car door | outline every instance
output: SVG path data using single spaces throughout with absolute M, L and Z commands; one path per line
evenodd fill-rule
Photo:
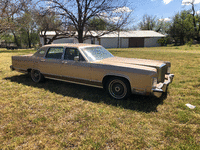
M 40 63 L 40 71 L 45 75 L 51 75 L 53 77 L 60 76 L 61 74 L 61 69 L 62 61 L 64 50 L 64 48 L 62 47 L 50 47 L 47 51 L 45 58 L 42 58 Z
M 95 83 L 95 81 L 92 81 L 91 78 L 92 71 L 91 68 L 91 64 L 86 61 L 85 60 L 80 52 L 77 48 L 66 48 L 63 61 L 62 62 L 62 75 L 66 80 L 83 83 L 88 84 L 102 84 L 100 83 Z

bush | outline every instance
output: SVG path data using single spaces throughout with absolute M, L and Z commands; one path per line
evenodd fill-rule
M 191 47 L 193 43 L 193 39 L 189 39 L 191 40 L 187 42 L 186 45 L 190 47 Z
M 169 37 L 164 37 L 166 38 L 162 38 L 157 41 L 157 43 L 161 45 L 162 46 L 166 46 L 169 42 Z

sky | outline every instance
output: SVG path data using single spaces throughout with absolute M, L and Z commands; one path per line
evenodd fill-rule
M 163 19 L 168 20 L 172 18 L 176 13 L 186 9 L 186 10 L 191 9 L 191 5 L 183 5 L 182 2 L 186 2 L 191 1 L 193 0 L 129 0 L 127 1 L 131 3 L 130 7 L 134 10 L 133 15 L 134 21 L 136 26 L 138 22 L 140 22 L 144 14 L 153 15 L 153 16 L 157 16 L 158 19 Z M 200 0 L 195 0 L 195 10 L 200 12 Z
M 137 26 L 142 19 L 143 15 L 147 14 L 152 16 L 156 16 L 159 19 L 163 19 L 166 21 L 170 21 L 176 13 L 180 12 L 183 10 L 187 10 L 191 9 L 191 5 L 186 5 L 185 2 L 192 2 L 193 0 L 120 0 L 129 2 L 126 4 L 128 4 L 126 8 L 123 8 L 124 11 L 124 9 L 128 12 L 132 10 L 133 10 L 133 15 L 132 13 L 131 19 L 134 20 L 130 22 L 133 22 L 128 26 L 130 27 L 132 26 L 137 27 Z M 200 15 L 200 0 L 194 0 L 194 1 L 196 13 L 197 11 Z M 119 18 L 115 18 L 113 19 L 117 19 Z M 183 4 L 184 2 L 184 6 Z

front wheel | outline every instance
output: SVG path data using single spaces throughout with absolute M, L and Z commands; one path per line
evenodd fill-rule
M 113 98 L 119 100 L 125 99 L 129 96 L 131 92 L 130 87 L 130 85 L 128 81 L 122 78 L 114 77 L 116 78 L 112 78 L 107 82 L 106 89 L 109 95 Z
M 44 76 L 39 72 L 41 71 L 36 70 L 32 69 L 34 70 L 31 70 L 31 78 L 34 82 L 38 83 L 43 81 L 44 80 Z

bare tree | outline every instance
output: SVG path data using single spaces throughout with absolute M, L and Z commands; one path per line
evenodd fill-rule
M 78 39 L 79 43 L 83 43 L 84 39 L 88 38 L 88 34 L 86 33 L 90 32 L 91 34 L 89 20 L 95 17 L 100 18 L 107 20 L 107 23 L 111 24 L 111 25 L 106 32 L 97 32 L 99 36 L 106 34 L 110 32 L 115 31 L 117 30 L 128 22 L 128 19 L 132 11 L 123 3 L 121 1 L 115 0 L 67 0 L 69 1 L 63 0 L 43 0 L 48 3 L 48 10 L 54 10 L 58 15 L 62 16 L 62 22 L 64 22 L 67 28 L 68 26 L 73 27 L 77 32 L 77 36 L 76 38 Z
M 157 20 L 156 16 L 152 16 L 145 14 L 143 17 L 142 21 L 139 23 L 139 28 L 142 30 L 155 30 L 156 24 L 157 24 Z
M 20 35 L 20 39 L 22 40 L 23 44 L 24 44 L 28 45 L 26 46 L 30 48 L 32 47 L 32 43 L 33 45 L 35 44 L 34 41 L 37 36 L 35 35 L 39 35 L 37 33 L 37 28 L 36 21 L 35 23 L 33 12 L 32 14 L 31 10 L 25 10 L 25 11 L 22 16 L 20 16 L 17 20 L 18 25 L 19 23 Z
M 64 38 L 72 37 L 74 34 L 74 32 L 69 29 L 63 29 L 63 23 L 60 19 L 56 14 L 55 12 L 51 11 L 43 11 L 39 13 L 38 11 L 36 12 L 34 12 L 35 20 L 39 28 L 41 38 L 42 36 L 44 41 L 44 45 L 49 44 L 51 44 L 54 40 Z M 54 35 L 51 37 L 50 38 L 47 34 L 47 31 L 54 31 L 55 35 Z
M 0 33 L 2 34 L 9 31 L 10 32 L 13 34 L 15 42 L 18 47 L 20 46 L 20 44 L 17 39 L 17 37 L 15 33 L 15 30 L 16 32 L 18 26 L 17 25 L 15 18 L 15 16 L 17 16 L 19 14 L 22 7 L 23 6 L 19 4 L 17 0 L 16 3 L 11 2 L 13 1 L 5 0 L 1 0 L 1 12 L 0 10 L 1 16 L 0 14 L 1 18 L 0 24 L 1 22 L 0 29 Z
M 15 1 L 11 0 L 0 0 L 0 24 L 1 22 L 0 27 L 0 33 L 4 33 L 3 32 L 11 29 L 16 25 L 12 22 L 14 19 L 14 18 L 18 17 L 23 10 L 26 9 L 27 9 L 28 5 L 29 5 L 31 0 L 13 0 Z
M 30 0 L 0 0 L 0 34 L 3 34 L 7 32 L 12 33 L 14 37 L 15 42 L 18 47 L 20 47 L 20 44 L 17 38 L 17 33 L 20 29 L 19 22 L 17 21 L 18 19 L 21 15 L 24 10 L 27 9 L 28 5 L 30 4 Z
M 154 30 L 154 31 L 162 33 L 162 34 L 166 34 L 169 28 L 170 24 L 169 22 L 170 20 L 169 18 L 161 19 L 159 19 L 155 16 L 151 16 L 147 14 L 143 15 L 143 18 L 141 22 L 139 22 L 138 26 L 140 30 Z
M 19 6 L 15 6 L 17 5 L 12 3 L 8 0 L 0 0 L 0 33 L 2 33 L 6 32 L 6 31 L 11 29 L 14 28 L 15 24 L 11 21 L 13 21 L 13 16 L 17 13 L 18 13 L 20 8 Z

